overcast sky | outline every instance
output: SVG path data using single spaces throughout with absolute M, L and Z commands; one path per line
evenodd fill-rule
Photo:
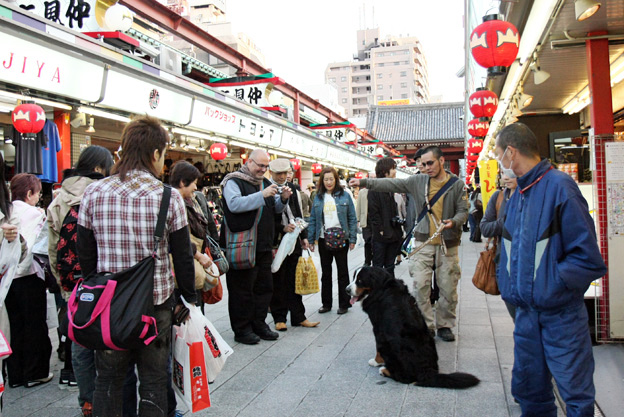
M 350 61 L 356 52 L 356 30 L 361 29 L 379 27 L 383 39 L 386 35 L 399 36 L 416 36 L 421 41 L 428 65 L 431 95 L 443 95 L 443 102 L 463 101 L 463 80 L 454 75 L 464 66 L 463 0 L 321 0 L 311 1 L 289 0 L 227 0 L 227 15 L 235 33 L 244 32 L 253 40 L 265 56 L 267 65 L 275 74 L 298 88 L 324 83 L 324 72 L 328 63 L 338 61 Z

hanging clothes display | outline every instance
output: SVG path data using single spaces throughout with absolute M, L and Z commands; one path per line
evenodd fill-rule
M 42 147 L 42 164 L 43 172 L 41 175 L 37 175 L 42 182 L 47 182 L 54 183 L 58 182 L 57 154 L 62 148 L 58 127 L 55 123 L 49 120 L 46 120 L 45 125 L 42 131 L 47 138 L 47 146 Z
M 47 138 L 43 130 L 34 137 L 27 137 L 19 132 L 12 125 L 7 136 L 11 138 L 13 146 L 15 147 L 15 174 L 22 173 L 43 174 L 42 148 L 47 146 Z

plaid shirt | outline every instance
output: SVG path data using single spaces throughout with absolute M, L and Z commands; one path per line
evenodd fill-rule
M 119 176 L 115 175 L 94 183 L 86 188 L 80 207 L 78 224 L 93 231 L 97 244 L 98 257 L 97 271 L 115 273 L 131 267 L 152 253 L 154 246 L 154 234 L 163 191 L 163 184 L 146 171 L 135 170 L 129 172 L 124 182 L 120 181 Z M 173 294 L 174 284 L 168 253 L 168 241 L 169 233 L 175 232 L 187 226 L 187 218 L 183 199 L 176 189 L 172 189 L 164 236 L 159 245 L 155 267 L 153 300 L 155 305 L 160 305 Z

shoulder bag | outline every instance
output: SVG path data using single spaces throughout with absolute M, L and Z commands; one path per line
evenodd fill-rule
M 256 211 L 256 217 L 251 228 L 241 232 L 232 232 L 227 224 L 225 217 L 224 218 L 222 227 L 225 227 L 226 246 L 225 248 L 226 260 L 231 268 L 237 270 L 241 270 L 254 268 L 256 263 L 256 252 L 257 230 L 258 223 L 261 218 L 264 206 Z M 264 190 L 264 182 L 262 182 L 261 190 Z
M 496 295 L 500 294 L 497 283 L 497 268 L 496 259 L 498 238 L 496 237 L 490 240 L 486 246 L 486 250 L 481 252 L 479 258 L 472 281 L 475 286 L 487 294 Z M 496 209 L 497 219 L 499 216 L 499 212 L 504 196 L 504 192 L 502 189 L 497 196 L 496 205 Z M 490 241 L 493 242 L 492 247 L 489 247 Z
M 128 269 L 115 273 L 92 273 L 85 279 L 79 279 L 68 301 L 68 335 L 70 339 L 88 349 L 97 350 L 123 350 L 139 348 L 150 344 L 159 335 L 154 315 L 153 294 L 155 260 L 158 247 L 163 237 L 171 193 L 171 186 L 165 184 L 154 236 L 154 249 L 152 254 Z

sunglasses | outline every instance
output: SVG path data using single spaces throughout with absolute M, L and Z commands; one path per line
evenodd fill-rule
M 421 165 L 422 167 L 429 166 L 429 167 L 433 165 L 436 161 L 437 160 L 432 160 L 425 162 L 421 163 Z

